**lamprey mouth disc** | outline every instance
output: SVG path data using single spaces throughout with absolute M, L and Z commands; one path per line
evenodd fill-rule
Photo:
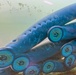
M 11 65 L 14 59 L 14 57 L 13 53 L 8 50 L 0 50 L 0 68 L 3 68 L 8 66 Z
M 39 75 L 40 70 L 39 70 L 38 66 L 32 65 L 34 66 L 30 66 L 24 71 L 24 75 Z
M 51 42 L 56 42 L 60 41 L 63 35 L 63 30 L 59 27 L 53 27 L 49 30 L 48 35 L 49 40 L 53 41 Z
M 43 72 L 45 73 L 49 73 L 53 71 L 55 65 L 54 64 L 54 63 L 50 61 L 46 61 L 43 65 Z
M 74 66 L 73 65 L 75 61 L 75 56 L 73 55 L 68 56 L 65 60 L 65 65 L 68 67 Z
M 65 44 L 67 45 L 62 46 L 61 51 L 63 56 L 65 57 L 69 56 L 72 52 L 72 46 L 69 44 Z
M 16 71 L 22 71 L 28 67 L 29 63 L 30 63 L 28 58 L 26 57 L 19 57 L 15 59 L 12 65 L 13 70 Z

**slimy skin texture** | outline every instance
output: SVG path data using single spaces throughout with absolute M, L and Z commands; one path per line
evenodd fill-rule
M 37 64 L 38 63 L 50 58 L 52 58 L 54 55 L 59 53 L 60 51 L 60 47 L 61 49 L 62 45 L 66 43 L 68 41 L 63 41 L 58 43 L 54 43 L 56 44 L 49 42 L 51 41 L 47 42 L 46 40 L 46 42 L 39 45 L 40 46 L 35 47 L 29 52 L 24 54 L 24 52 L 22 55 L 18 55 L 17 58 L 15 58 L 12 64 L 12 67 L 14 71 L 21 71 L 27 68 L 28 66 L 29 65 L 33 63 Z M 23 64 L 22 65 L 18 64 L 20 63 L 23 62 Z M 28 65 L 27 66 L 27 64 L 28 64 Z M 24 67 L 24 65 L 25 65 L 25 66 Z
M 73 53 L 76 53 L 76 40 L 73 40 L 65 44 L 61 47 L 61 52 L 62 56 L 66 57 Z

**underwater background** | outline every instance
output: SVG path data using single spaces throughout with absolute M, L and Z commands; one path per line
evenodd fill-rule
M 0 47 L 2 47 L 9 43 L 9 42 L 15 38 L 19 35 L 26 30 L 35 23 L 41 19 L 57 10 L 61 9 L 62 8 L 71 4 L 76 3 L 76 0 L 0 0 Z M 67 74 L 72 75 L 76 75 L 75 73 L 75 69 L 72 69 L 74 70 L 64 73 L 59 74 L 61 73 L 47 74 L 48 75 L 56 75 L 54 74 L 59 75 L 69 75 Z M 23 74 L 18 74 L 21 75 Z

